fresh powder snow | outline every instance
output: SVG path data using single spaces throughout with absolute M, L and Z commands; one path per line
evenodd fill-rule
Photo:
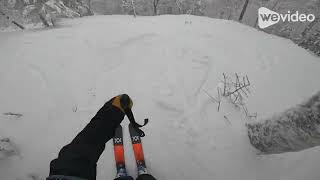
M 138 122 L 148 117 L 151 121 L 144 129 L 146 136 L 142 139 L 147 165 L 151 174 L 160 180 L 190 180 L 201 179 L 224 180 L 320 180 L 320 148 L 317 147 L 299 152 L 273 155 L 262 155 L 250 145 L 247 133 L 246 123 L 259 121 L 285 110 L 305 100 L 320 89 L 320 59 L 288 40 L 264 33 L 236 22 L 185 15 L 168 15 L 153 17 L 114 16 L 98 16 L 69 20 L 63 20 L 57 28 L 41 29 L 0 33 L 0 138 L 7 138 L 13 149 L 10 155 L 2 154 L 0 162 L 0 180 L 32 180 L 45 179 L 48 175 L 50 161 L 57 157 L 59 150 L 73 139 L 78 132 L 85 126 L 104 103 L 115 95 L 126 93 L 132 97 L 134 102 L 133 111 Z M 251 93 L 246 101 L 249 112 L 257 113 L 257 119 L 247 119 L 243 112 L 226 101 L 222 102 L 218 113 L 217 104 L 207 94 L 217 97 L 217 88 L 223 79 L 222 73 L 247 75 L 251 83 Z M 112 180 L 116 172 L 112 146 L 109 141 L 98 163 L 97 180 Z M 126 118 L 123 122 L 124 130 L 126 163 L 130 175 L 136 177 L 136 168 L 127 126 L 128 122 Z

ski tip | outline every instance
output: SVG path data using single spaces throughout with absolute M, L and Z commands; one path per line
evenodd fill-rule
M 122 144 L 122 140 L 123 134 L 122 126 L 120 124 L 116 129 L 114 133 L 113 142 L 114 145 Z

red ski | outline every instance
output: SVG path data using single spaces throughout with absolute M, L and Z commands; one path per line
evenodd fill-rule
M 142 143 L 141 139 L 140 134 L 136 129 L 136 127 L 135 129 L 131 123 L 129 125 L 129 131 L 133 148 L 134 154 L 135 156 L 138 173 L 138 175 L 145 174 L 147 173 L 147 167 L 146 167 L 144 155 L 143 150 Z
M 113 137 L 114 153 L 115 158 L 117 173 L 116 178 L 123 176 L 127 176 L 127 173 L 125 165 L 124 147 L 123 146 L 123 136 L 122 127 L 120 124 L 119 127 L 117 127 L 114 138 Z

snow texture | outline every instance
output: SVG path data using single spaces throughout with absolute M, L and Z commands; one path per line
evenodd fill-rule
M 269 119 L 262 123 L 258 123 L 248 124 L 248 131 L 251 144 L 261 151 L 265 153 L 280 153 L 293 151 L 297 151 L 320 145 L 320 92 L 310 98 L 307 102 L 296 107 L 290 109 L 276 116 Z
M 12 142 L 9 138 L 1 138 L 0 141 L 0 160 L 10 156 L 17 155 L 18 155 L 18 151 L 14 144 Z
M 151 17 L 113 16 L 99 16 L 70 20 L 64 20 L 59 28 L 17 32 L 0 32 L 0 133 L 5 137 L 9 137 L 18 147 L 21 159 L 11 156 L 0 161 L 1 180 L 11 180 L 44 179 L 48 174 L 50 161 L 57 157 L 59 150 L 73 138 L 89 121 L 97 111 L 107 100 L 116 95 L 126 93 L 132 97 L 134 102 L 133 110 L 138 121 L 147 117 L 151 122 L 144 128 L 146 136 L 143 140 L 144 149 L 148 171 L 160 180 L 186 180 L 203 179 L 226 180 L 320 180 L 319 166 L 320 164 L 319 147 L 299 152 L 262 156 L 250 144 L 245 124 L 253 120 L 247 120 L 244 114 L 228 102 L 222 102 L 219 113 L 216 105 L 204 91 L 216 97 L 216 88 L 223 78 L 222 73 L 236 73 L 248 75 L 251 83 L 251 93 L 246 102 L 250 112 L 257 112 L 258 116 L 257 121 L 271 116 L 305 100 L 320 89 L 320 60 L 305 50 L 295 45 L 291 41 L 261 32 L 235 22 L 192 16 L 167 16 Z M 97 180 L 113 179 L 116 173 L 112 147 L 112 142 L 109 142 L 98 163 Z M 126 160 L 129 173 L 136 177 L 136 169 L 128 132 L 125 127 L 124 131 Z M 9 112 L 23 115 L 19 117 L 4 115 Z M 123 127 L 129 123 L 125 119 Z

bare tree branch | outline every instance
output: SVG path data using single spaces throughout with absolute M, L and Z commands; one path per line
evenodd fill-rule
M 217 108 L 218 112 L 220 111 L 221 101 L 221 97 L 220 93 L 219 88 L 217 88 L 218 96 L 218 110 Z
M 12 21 L 10 22 L 16 25 L 16 26 L 23 30 L 25 29 L 24 26 L 23 26 L 15 21 L 10 19 L 10 17 L 4 13 L 4 12 L 0 10 L 0 14 L 4 16 L 5 16 L 6 19 L 10 21 Z
M 215 101 L 213 102 L 218 102 L 218 100 L 217 100 L 212 96 L 204 89 L 201 89 L 213 100 Z

